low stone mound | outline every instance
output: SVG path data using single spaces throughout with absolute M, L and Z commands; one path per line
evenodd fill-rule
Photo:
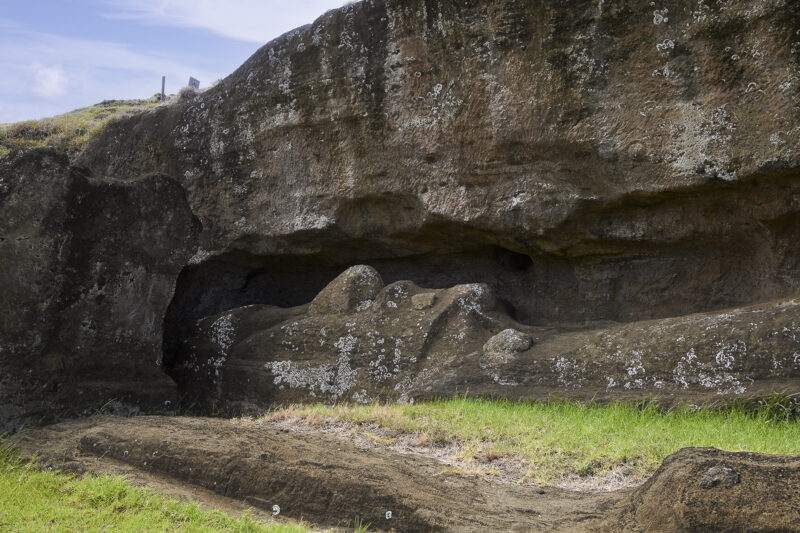
M 380 275 L 374 268 L 364 265 L 357 265 L 348 269 L 326 286 L 311 303 L 308 311 L 310 315 L 321 315 L 341 313 L 351 313 L 370 306 L 384 285 Z
M 800 485 L 800 457 L 725 452 L 712 448 L 685 448 L 668 457 L 650 480 L 634 491 L 626 505 L 605 522 L 604 530 L 629 532 L 648 531 L 664 531 L 703 532 L 707 531 L 754 532 L 800 531 L 800 506 L 798 502 L 798 489 Z

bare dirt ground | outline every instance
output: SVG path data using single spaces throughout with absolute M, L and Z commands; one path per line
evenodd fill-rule
M 360 448 L 369 449 L 384 449 L 404 454 L 410 454 L 431 458 L 441 463 L 441 475 L 481 476 L 493 484 L 539 487 L 529 476 L 530 464 L 524 458 L 513 454 L 498 454 L 490 457 L 478 456 L 469 461 L 460 452 L 460 446 L 454 442 L 432 442 L 416 434 L 391 431 L 376 424 L 357 424 L 349 421 L 333 420 L 310 421 L 304 417 L 291 416 L 274 419 L 266 418 L 253 420 L 239 419 L 238 423 L 249 426 L 271 427 L 297 432 L 330 435 L 348 439 Z M 588 492 L 605 492 L 638 486 L 645 482 L 648 476 L 629 468 L 621 468 L 606 475 L 580 475 L 573 473 L 565 473 L 555 482 L 554 487 L 573 491 Z
M 372 530 L 424 531 L 652 531 L 705 531 L 712 529 L 731 531 L 800 531 L 800 512 L 796 503 L 796 491 L 800 483 L 800 458 L 728 453 L 710 449 L 686 449 L 668 458 L 652 478 L 639 487 L 597 493 L 508 483 L 503 477 L 450 475 L 442 459 L 368 444 L 330 432 L 237 420 L 151 416 L 131 418 L 100 416 L 27 431 L 15 437 L 24 456 L 36 455 L 39 466 L 66 470 L 121 473 L 133 480 L 171 494 L 176 494 L 231 510 L 251 505 L 266 517 L 277 504 L 283 516 L 305 519 L 321 526 L 350 527 L 355 523 L 369 523 Z

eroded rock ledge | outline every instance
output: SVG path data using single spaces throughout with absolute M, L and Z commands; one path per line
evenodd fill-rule
M 34 150 L 0 162 L 0 290 L 4 302 L 0 314 L 0 434 L 60 416 L 89 415 L 112 400 L 128 403 L 131 409 L 156 409 L 178 401 L 177 388 L 161 368 L 163 317 L 180 270 L 195 245 L 199 225 L 188 207 L 182 187 L 164 175 L 152 175 L 126 181 L 100 179 L 68 165 L 66 157 L 49 150 Z

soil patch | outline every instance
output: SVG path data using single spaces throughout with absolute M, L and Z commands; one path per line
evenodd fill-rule
M 374 423 L 361 424 L 340 420 L 323 420 L 318 422 L 302 416 L 287 416 L 278 418 L 267 418 L 255 420 L 239 419 L 239 423 L 248 426 L 270 427 L 304 433 L 331 435 L 348 439 L 362 449 L 386 449 L 402 454 L 408 454 L 431 458 L 441 463 L 441 474 L 448 475 L 479 476 L 494 484 L 540 487 L 530 476 L 530 461 L 519 455 L 499 453 L 489 450 L 471 457 L 465 457 L 458 442 L 450 441 L 433 441 L 420 434 L 393 431 Z M 574 472 L 565 472 L 554 486 L 566 490 L 586 492 L 606 492 L 639 486 L 647 480 L 647 475 L 627 467 L 621 467 L 605 475 L 580 475 Z

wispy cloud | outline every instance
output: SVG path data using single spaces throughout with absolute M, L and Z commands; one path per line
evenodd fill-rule
M 2 18 L 0 18 L 0 29 L 9 29 L 16 28 L 19 26 L 18 25 L 15 21 Z
M 312 22 L 315 16 L 309 17 L 309 13 L 314 13 L 318 16 L 330 9 L 336 8 L 348 3 L 342 0 L 227 0 L 223 3 L 218 0 L 107 0 L 109 7 L 108 17 L 115 18 L 133 19 L 152 24 L 200 28 L 209 30 L 219 35 L 233 39 L 263 44 L 285 32 L 302 25 Z
M 17 10 L 12 21 L 5 12 L 0 17 L 0 123 L 53 115 L 108 99 L 145 98 L 159 91 L 161 75 L 167 76 L 167 92 L 176 92 L 192 75 L 206 84 L 231 72 L 251 51 L 251 43 L 263 44 L 289 30 L 311 22 L 327 10 L 345 5 L 345 0 L 86 0 L 75 5 L 87 27 L 69 25 L 70 36 L 62 35 L 58 24 L 44 24 L 38 7 Z M 162 33 L 142 26 L 168 26 L 174 29 L 153 41 L 137 34 L 137 27 L 144 34 Z M 110 28 L 120 29 L 119 37 L 110 32 Z M 207 35 L 193 30 L 199 29 L 214 33 Z
M 221 78 L 222 73 L 210 72 L 174 60 L 159 53 L 135 51 L 120 43 L 73 38 L 12 28 L 0 34 L 0 87 L 0 123 L 44 116 L 97 102 L 105 99 L 138 98 L 148 97 L 159 90 L 161 76 L 166 75 L 172 84 L 184 84 L 190 75 L 206 80 Z
M 68 90 L 69 81 L 64 71 L 63 65 L 59 64 L 51 66 L 44 66 L 37 64 L 32 65 L 33 74 L 30 86 L 30 90 L 33 95 L 44 100 L 55 100 L 64 96 Z
M 30 63 L 30 58 L 47 58 L 47 62 L 87 68 L 121 69 L 144 72 L 154 72 L 167 71 L 172 74 L 178 71 L 187 73 L 191 70 L 188 65 L 173 60 L 164 54 L 131 50 L 128 46 L 113 42 L 81 39 L 21 30 L 11 39 L 0 41 L 0 56 L 4 56 L 8 62 L 11 57 L 18 64 Z

